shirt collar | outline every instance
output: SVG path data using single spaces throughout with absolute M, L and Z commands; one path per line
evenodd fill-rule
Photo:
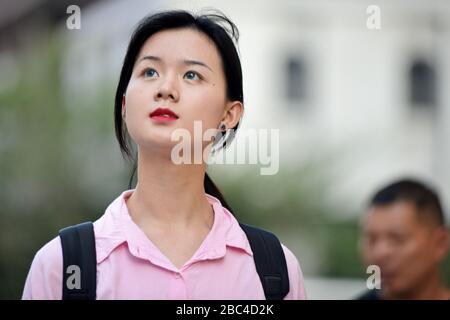
M 145 235 L 143 231 L 134 223 L 129 214 L 126 204 L 126 200 L 133 193 L 134 189 L 123 191 L 107 208 L 103 216 L 94 223 L 96 239 L 97 255 L 97 264 L 106 259 L 116 248 L 126 242 L 132 255 L 148 258 L 157 264 L 167 264 L 167 258 L 161 255 L 159 251 Z M 253 254 L 246 236 L 244 232 L 235 218 L 230 211 L 223 207 L 218 199 L 208 194 L 204 194 L 213 208 L 214 214 L 214 221 L 211 229 L 199 248 L 189 262 L 192 263 L 200 260 L 221 258 L 225 255 L 227 246 L 242 250 L 246 253 L 252 256 Z

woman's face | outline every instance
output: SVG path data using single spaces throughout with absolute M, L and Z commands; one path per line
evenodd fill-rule
M 151 149 L 172 147 L 178 142 L 170 140 L 173 130 L 182 128 L 188 130 L 191 136 L 191 140 L 194 141 L 194 121 L 201 121 L 202 135 L 207 129 L 218 128 L 221 121 L 225 121 L 227 128 L 233 127 L 239 120 L 242 110 L 242 105 L 239 101 L 229 102 L 226 95 L 226 83 L 220 55 L 212 40 L 202 33 L 196 30 L 187 28 L 159 31 L 146 40 L 137 57 L 127 89 L 123 99 L 122 108 L 126 112 L 125 119 L 128 132 L 138 146 Z M 158 108 L 169 109 L 177 115 L 177 119 L 169 121 L 161 117 L 149 116 Z M 197 140 L 202 137 L 195 137 Z

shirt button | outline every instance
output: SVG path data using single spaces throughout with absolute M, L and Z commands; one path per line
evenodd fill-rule
M 174 276 L 175 279 L 180 279 L 181 277 L 180 273 L 175 273 Z

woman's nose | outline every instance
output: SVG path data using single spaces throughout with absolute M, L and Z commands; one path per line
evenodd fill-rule
M 177 87 L 176 89 L 175 79 L 170 78 L 168 78 L 164 80 L 164 81 L 155 93 L 155 100 L 164 99 L 169 99 L 174 101 L 178 101 L 179 97 L 179 93 Z

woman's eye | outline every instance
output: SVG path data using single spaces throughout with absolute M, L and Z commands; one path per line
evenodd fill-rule
M 187 71 L 189 72 L 186 72 L 185 76 L 190 80 L 197 80 L 201 78 L 198 73 L 191 71 Z
M 144 72 L 144 76 L 147 77 L 153 77 L 159 74 L 156 71 L 156 70 L 149 68 L 148 70 L 147 68 Z

